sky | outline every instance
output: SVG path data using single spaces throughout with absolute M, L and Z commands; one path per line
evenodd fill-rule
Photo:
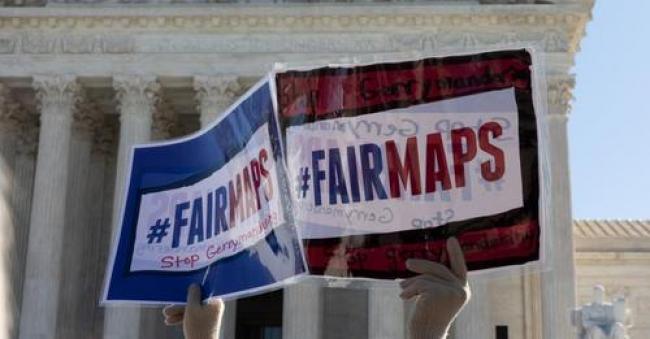
M 592 20 L 587 26 L 586 36 L 581 42 L 581 50 L 577 55 L 574 71 L 576 78 L 573 107 L 569 119 L 570 166 L 572 185 L 572 206 L 574 219 L 598 219 L 602 218 L 637 219 L 650 219 L 650 0 L 596 0 Z

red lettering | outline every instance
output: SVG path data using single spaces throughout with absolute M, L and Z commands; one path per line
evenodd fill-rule
M 419 195 L 421 192 L 421 188 L 419 166 L 419 158 L 416 137 L 411 137 L 407 139 L 403 165 L 400 160 L 396 144 L 393 140 L 386 141 L 386 154 L 387 158 L 390 193 L 392 198 L 399 198 L 402 194 L 398 180 L 401 180 L 403 186 L 406 191 L 410 176 L 411 190 L 411 195 Z
M 481 162 L 481 173 L 483 178 L 488 181 L 495 181 L 503 177 L 505 170 L 505 158 L 503 150 L 490 143 L 490 134 L 492 134 L 492 138 L 498 138 L 502 133 L 502 126 L 496 122 L 488 122 L 481 126 L 479 130 L 479 147 L 494 158 L 494 166 L 491 166 L 490 161 Z
M 250 217 L 250 216 L 255 214 L 257 211 L 252 188 L 251 183 L 248 167 L 243 168 L 244 187 L 244 191 L 246 203 L 246 218 Z
M 265 178 L 265 197 L 267 201 L 271 201 L 273 194 L 273 188 L 272 181 L 269 175 L 270 174 L 264 165 L 268 158 L 268 154 L 266 149 L 261 149 L 258 157 L 259 161 L 260 171 L 261 175 Z
M 426 193 L 436 192 L 436 182 L 441 181 L 443 191 L 451 189 L 451 182 L 446 160 L 445 155 L 444 146 L 440 132 L 427 135 L 426 164 Z
M 475 157 L 477 152 L 475 132 L 471 128 L 466 127 L 462 128 L 451 130 L 452 148 L 454 166 L 455 184 L 457 188 L 465 186 L 465 163 L 469 162 Z
M 232 179 L 229 183 L 229 196 L 230 218 L 230 224 L 229 228 L 233 228 L 236 227 L 237 221 L 236 215 L 238 211 L 240 218 L 243 221 L 245 218 L 244 208 L 242 198 L 242 187 L 241 178 L 239 174 L 237 174 L 236 179 L 236 191 Z
M 259 162 L 255 159 L 254 159 L 250 162 L 251 174 L 251 178 L 253 183 L 253 187 L 255 194 L 257 210 L 261 209 L 260 202 L 259 193 L 259 189 L 261 185 L 261 178 L 260 167 Z
M 166 256 L 161 259 L 162 263 L 161 268 L 169 268 L 173 267 L 173 263 L 174 257 L 172 256 Z
M 206 258 L 208 259 L 212 259 L 216 254 L 214 250 L 214 245 L 209 245 L 207 249 L 206 250 Z

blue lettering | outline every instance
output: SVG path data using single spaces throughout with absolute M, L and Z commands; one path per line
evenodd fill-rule
M 213 193 L 209 192 L 207 196 L 206 213 L 207 213 L 206 220 L 206 227 L 205 234 L 207 239 L 210 239 L 212 237 L 213 219 Z
M 341 162 L 340 152 L 338 148 L 333 148 L 329 150 L 329 201 L 330 205 L 335 205 L 337 202 L 337 195 L 341 194 L 341 202 L 345 204 L 349 203 L 349 199 L 347 189 L 345 178 L 343 175 L 343 171 L 342 167 Z
M 201 242 L 204 240 L 203 219 L 203 211 L 202 198 L 200 197 L 194 200 L 192 208 L 192 212 L 189 231 L 188 241 L 188 245 L 192 245 L 196 241 Z
M 364 144 L 360 146 L 361 165 L 363 174 L 364 192 L 366 201 L 370 201 L 374 200 L 373 188 L 377 193 L 378 199 L 382 200 L 387 199 L 387 195 L 378 175 L 383 171 L 383 165 L 381 155 L 381 149 L 377 144 Z M 371 158 L 372 160 L 372 166 L 371 163 Z
M 184 203 L 177 204 L 175 210 L 175 215 L 173 235 L 172 244 L 172 248 L 178 248 L 180 239 L 181 228 L 187 226 L 188 222 L 187 218 L 183 217 L 183 212 L 191 207 L 189 202 L 182 202 Z
M 349 170 L 349 174 L 351 190 L 352 199 L 354 202 L 358 202 L 361 200 L 360 195 L 359 183 L 358 176 L 355 146 L 347 146 L 347 154 Z
M 214 236 L 218 235 L 222 231 L 228 231 L 228 224 L 226 216 L 227 205 L 228 201 L 228 193 L 225 186 L 220 186 L 215 192 L 216 196 L 215 203 L 215 221 Z
M 325 179 L 325 172 L 319 169 L 319 160 L 324 159 L 325 155 L 324 150 L 312 151 L 312 160 L 313 180 L 314 198 L 314 202 L 315 206 L 319 206 L 322 204 L 321 197 L 321 187 L 320 182 Z

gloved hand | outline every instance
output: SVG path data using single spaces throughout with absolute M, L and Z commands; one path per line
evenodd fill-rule
M 450 258 L 451 270 L 441 264 L 421 259 L 408 259 L 405 264 L 409 270 L 421 274 L 405 280 L 400 283 L 403 290 L 399 297 L 406 300 L 417 296 L 414 312 L 409 322 L 410 339 L 444 339 L 452 322 L 469 299 L 471 294 L 467 280 L 467 270 L 461 247 L 457 239 L 453 237 L 447 240 L 447 250 Z
M 187 301 L 187 306 L 177 305 L 166 306 L 163 310 L 166 325 L 178 325 L 182 323 L 185 339 L 217 339 L 219 336 L 220 325 L 224 307 L 223 302 L 219 299 L 210 299 L 203 305 L 201 301 L 201 290 L 198 285 L 194 284 L 188 288 Z

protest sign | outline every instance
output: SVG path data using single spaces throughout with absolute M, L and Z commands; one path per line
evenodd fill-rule
M 306 271 L 299 240 L 288 208 L 286 176 L 283 172 L 283 161 L 277 123 L 274 116 L 268 78 L 264 78 L 234 105 L 212 126 L 189 137 L 169 142 L 136 146 L 132 152 L 126 197 L 118 238 L 115 242 L 103 302 L 180 303 L 185 302 L 187 287 L 192 283 L 200 284 L 205 298 L 215 296 L 226 297 L 240 295 L 281 286 L 282 282 Z
M 537 261 L 540 257 L 539 179 L 538 124 L 533 97 L 533 62 L 529 51 L 522 49 L 487 52 L 469 55 L 427 58 L 416 60 L 349 66 L 337 66 L 281 70 L 274 75 L 278 117 L 286 151 L 289 186 L 292 190 L 294 217 L 301 231 L 311 274 L 353 277 L 392 278 L 409 276 L 404 264 L 406 259 L 415 257 L 445 262 L 445 238 L 458 236 L 471 271 Z

